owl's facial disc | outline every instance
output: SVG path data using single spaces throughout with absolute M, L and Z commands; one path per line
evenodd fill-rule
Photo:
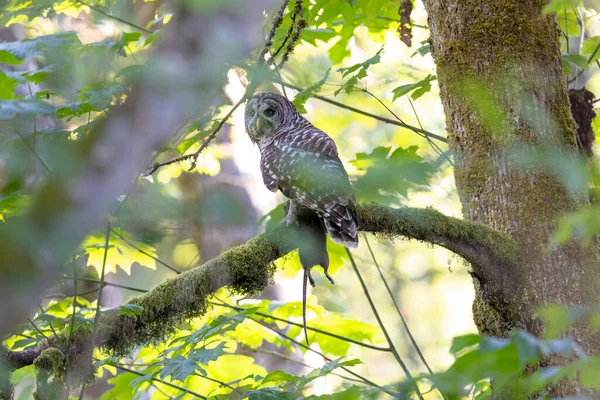
M 275 134 L 278 123 L 279 112 L 276 104 L 268 101 L 264 101 L 259 103 L 255 102 L 252 102 L 248 105 L 247 118 L 248 125 L 247 126 L 248 134 L 254 142 L 259 142 L 262 138 L 267 138 Z

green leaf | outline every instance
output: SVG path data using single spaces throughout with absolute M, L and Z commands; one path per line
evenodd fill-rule
M 108 251 L 106 259 L 106 273 L 117 273 L 117 266 L 130 275 L 132 264 L 137 263 L 142 266 L 152 269 L 156 269 L 156 252 L 154 248 L 142 242 L 136 240 L 127 233 L 116 228 L 115 231 L 128 241 L 126 242 L 116 235 L 111 235 L 109 242 Z M 105 245 L 105 234 L 101 232 L 94 232 L 85 239 L 81 245 L 84 254 L 88 255 L 87 265 L 96 269 L 100 275 L 104 259 Z M 130 245 L 127 242 L 133 244 L 135 248 Z
M 387 204 L 397 203 L 399 196 L 408 197 L 408 190 L 421 186 L 428 185 L 430 177 L 436 169 L 417 154 L 417 146 L 412 146 L 406 149 L 399 148 L 390 153 L 391 147 L 377 147 L 370 154 L 362 153 L 356 154 L 356 159 L 350 162 L 363 174 L 355 180 L 354 185 L 355 192 L 360 201 L 372 201 Z
M 10 52 L 11 51 L 5 50 L 0 50 L 0 63 L 2 63 L 12 65 L 18 65 L 23 64 L 24 60 L 20 59 Z
M 271 384 L 279 386 L 279 385 L 284 384 L 293 383 L 299 380 L 299 378 L 283 371 L 276 370 L 269 373 L 261 382 L 262 385 Z
M 586 38 L 582 47 L 581 54 L 586 57 L 586 63 L 589 57 L 589 63 L 592 63 L 599 59 L 600 59 L 600 36 L 592 36 L 594 37 Z
M 141 37 L 142 36 L 141 32 L 124 32 L 122 35 L 121 42 L 126 46 L 131 43 L 133 42 L 137 42 Z
M 132 304 L 123 304 L 125 305 L 120 305 L 118 308 L 118 315 L 125 315 L 130 317 L 137 318 L 143 310 L 143 307 L 138 305 Z
M 0 221 L 9 217 L 18 216 L 25 212 L 27 208 L 31 203 L 31 197 L 25 194 L 20 190 L 10 192 L 6 193 L 0 193 Z
M 573 71 L 579 68 L 586 71 L 589 67 L 589 65 L 586 57 L 578 54 L 571 54 L 563 53 L 561 56 L 561 62 L 563 70 L 567 75 L 571 75 Z
M 207 324 L 198 329 L 191 334 L 180 336 L 174 339 L 171 344 L 183 343 L 188 344 L 195 345 L 202 341 L 205 341 L 217 335 L 222 335 L 225 333 L 233 330 L 249 316 L 253 315 L 258 309 L 257 307 L 252 307 L 240 312 L 234 312 L 227 314 L 221 314 Z M 167 353 L 178 349 L 178 347 L 167 349 Z
M 9 76 L 6 72 L 0 70 L 0 100 L 11 100 L 16 97 L 15 93 L 15 89 L 19 83 L 19 81 L 13 77 Z
M 429 42 L 425 41 L 420 43 L 423 45 L 415 51 L 411 56 L 411 58 L 415 56 L 416 54 L 420 54 L 421 56 L 425 56 L 425 55 L 430 53 L 431 49 Z
M 300 378 L 296 385 L 296 390 L 298 391 L 312 381 L 320 377 L 327 375 L 336 369 L 343 367 L 347 367 L 357 365 L 363 362 L 357 359 L 353 359 L 346 361 L 341 361 L 344 357 L 340 357 L 327 363 L 321 368 L 315 369 L 306 375 Z
M 437 79 L 435 75 L 430 74 L 422 80 L 415 83 L 411 84 L 402 85 L 392 90 L 393 94 L 393 101 L 411 92 L 413 92 L 411 96 L 414 101 L 431 90 L 431 82 Z
M 342 92 L 349 93 L 355 88 L 359 80 L 367 77 L 367 71 L 369 67 L 378 63 L 381 61 L 381 54 L 385 48 L 382 47 L 374 56 L 362 62 L 346 68 L 337 69 L 339 70 L 337 71 L 342 73 L 342 80 L 351 74 L 354 74 L 345 82 L 344 82 L 340 88 L 336 90 L 334 94 L 337 95 Z
M 248 391 L 246 395 L 248 400 L 296 400 L 298 396 L 294 393 L 286 392 L 279 388 L 268 387 L 256 390 L 252 390 Z
M 297 94 L 292 101 L 292 102 L 298 111 L 303 114 L 307 112 L 304 106 L 307 100 L 320 90 L 320 88 L 324 85 L 328 78 L 330 70 L 327 70 L 323 78 L 316 82 Z
M 60 106 L 57 110 L 57 118 L 62 119 L 67 119 L 68 122 L 73 118 L 82 116 L 94 111 L 98 111 L 98 109 L 92 104 L 88 102 L 76 102 Z
M 0 58 L 7 60 L 12 64 L 17 64 L 16 60 L 22 61 L 29 58 L 42 56 L 48 53 L 53 52 L 60 48 L 67 50 L 82 45 L 76 33 L 72 32 L 64 32 L 60 33 L 41 36 L 31 39 L 25 39 L 21 41 L 6 42 L 0 43 Z
M 221 355 L 225 354 L 224 350 L 225 342 L 221 342 L 215 347 L 210 349 L 205 346 L 198 349 L 193 349 L 186 358 L 182 355 L 177 355 L 173 357 L 167 358 L 154 364 L 163 366 L 158 375 L 163 379 L 170 377 L 174 380 L 184 382 L 188 376 L 195 374 L 197 371 L 206 377 L 207 371 L 199 365 L 205 365 L 209 362 L 218 359 Z
M 348 50 L 348 46 L 353 35 L 356 26 L 352 23 L 348 23 L 344 25 L 340 34 L 340 38 L 330 49 L 328 53 L 332 64 L 338 64 L 343 61 L 346 57 L 350 55 L 350 51 Z
M 385 48 L 382 47 L 374 56 L 368 59 L 363 62 L 356 64 L 350 67 L 337 69 L 339 70 L 337 71 L 342 73 L 342 78 L 344 78 L 349 74 L 355 71 L 360 69 L 367 70 L 371 66 L 380 63 L 381 59 L 381 54 Z
M 469 350 L 474 346 L 479 344 L 481 340 L 481 336 L 477 334 L 468 334 L 466 335 L 453 337 L 452 344 L 449 351 L 456 356 Z
M 51 104 L 35 99 L 37 100 L 0 100 L 0 119 L 12 119 L 18 114 L 25 116 L 40 115 L 55 115 L 55 109 Z
M 578 4 L 580 0 L 550 0 L 550 2 L 544 7 L 543 11 L 544 13 L 563 12 L 564 9 L 570 9 Z
M 276 227 L 283 220 L 284 216 L 284 211 L 285 203 L 281 203 L 278 205 L 267 214 L 263 216 L 259 219 L 258 224 L 259 225 L 266 221 L 266 231 L 270 230 Z

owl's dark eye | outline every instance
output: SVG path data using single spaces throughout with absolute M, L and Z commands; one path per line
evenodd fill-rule
M 271 117 L 275 114 L 275 110 L 271 108 L 267 108 L 263 113 L 266 117 Z

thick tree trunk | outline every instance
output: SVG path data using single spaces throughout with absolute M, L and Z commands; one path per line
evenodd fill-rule
M 539 306 L 556 303 L 569 306 L 596 305 L 598 300 L 599 287 L 597 255 L 594 249 L 585 249 L 574 243 L 559 247 L 550 245 L 560 215 L 587 204 L 585 188 L 566 187 L 543 161 L 563 157 L 567 160 L 576 154 L 575 125 L 571 116 L 566 83 L 561 70 L 559 37 L 560 31 L 554 15 L 543 15 L 544 0 L 425 0 L 431 31 L 431 50 L 435 60 L 446 117 L 449 145 L 455 156 L 455 179 L 465 218 L 473 222 L 484 224 L 511 235 L 522 248 L 522 262 L 508 270 L 481 267 L 472 269 L 477 294 L 473 307 L 475 321 L 481 332 L 496 336 L 506 336 L 511 329 L 523 328 L 539 336 L 543 335 L 543 326 L 534 315 Z M 600 337 L 591 335 L 584 327 L 568 332 L 589 352 L 600 354 Z M 563 394 L 570 390 L 566 386 L 557 390 Z

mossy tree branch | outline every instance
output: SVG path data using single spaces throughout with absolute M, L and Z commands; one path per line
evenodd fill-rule
M 147 293 L 132 299 L 128 303 L 142 306 L 142 311 L 135 317 L 108 312 L 102 314 L 95 343 L 111 353 L 125 354 L 134 347 L 158 341 L 173 331 L 179 322 L 205 314 L 210 305 L 208 300 L 212 294 L 222 287 L 227 287 L 235 293 L 248 295 L 262 292 L 272 281 L 274 270 L 272 262 L 295 249 L 296 230 L 281 224 L 272 230 L 257 236 L 246 243 L 228 250 L 203 265 L 185 272 L 158 285 Z M 361 204 L 358 208 L 361 231 L 395 237 L 401 236 L 445 247 L 471 263 L 477 271 L 509 269 L 519 260 L 519 248 L 508 236 L 485 226 L 446 216 L 431 208 L 406 208 L 394 209 L 376 204 Z M 16 364 L 23 367 L 23 360 L 30 361 L 36 359 L 29 349 L 27 354 L 18 352 L 9 354 L 9 359 L 21 360 Z M 59 339 L 50 338 L 45 345 L 33 350 L 39 353 L 49 347 L 60 347 Z

